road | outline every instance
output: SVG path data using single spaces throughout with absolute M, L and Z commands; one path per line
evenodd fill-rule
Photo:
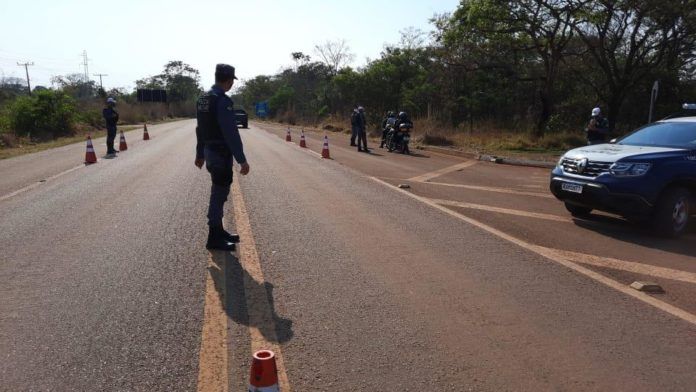
M 661 240 L 615 217 L 598 214 L 587 220 L 573 220 L 547 191 L 548 170 L 491 164 L 419 151 L 411 157 L 378 150 L 362 155 L 347 146 L 347 135 L 330 134 L 332 160 L 320 160 L 322 133 L 307 132 L 309 150 L 297 147 L 298 131 L 293 128 L 293 143 L 284 142 L 285 127 L 267 123 L 254 123 L 241 133 L 253 172 L 247 177 L 236 176 L 225 224 L 241 232 L 242 245 L 236 254 L 205 251 L 205 214 L 209 188 L 208 174 L 193 167 L 194 120 L 148 127 L 153 140 L 141 141 L 137 130 L 127 135 L 130 149 L 114 159 L 83 167 L 84 144 L 0 161 L 0 390 L 245 390 L 252 350 L 267 346 L 278 353 L 281 386 L 287 391 L 465 390 L 480 391 L 523 390 L 690 390 L 696 382 L 696 250 L 694 230 L 680 240 Z M 627 287 L 634 280 L 658 281 L 666 293 L 648 296 Z M 106 152 L 102 141 L 96 140 L 98 157 Z

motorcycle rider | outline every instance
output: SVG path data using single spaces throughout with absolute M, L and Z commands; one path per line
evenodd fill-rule
M 393 128 L 397 120 L 396 117 L 395 113 L 392 111 L 388 111 L 387 115 L 382 124 L 383 129 L 381 143 L 379 148 L 383 148 L 386 141 L 387 133 L 389 132 L 390 128 Z
M 402 135 L 400 129 L 402 125 L 410 125 L 410 128 L 412 128 L 413 124 L 406 112 L 403 111 L 398 114 L 394 127 L 394 143 L 397 144 L 401 140 L 399 139 Z

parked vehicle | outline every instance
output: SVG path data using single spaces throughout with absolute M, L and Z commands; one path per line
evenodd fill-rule
M 692 215 L 696 214 L 696 114 L 678 115 L 647 125 L 624 137 L 607 144 L 592 145 L 571 150 L 562 156 L 551 175 L 550 190 L 557 198 L 565 203 L 566 208 L 573 216 L 580 217 L 588 215 L 594 209 L 614 213 L 635 221 L 649 221 L 657 234 L 669 237 L 677 237 L 686 231 Z M 689 106 L 683 108 L 688 111 Z
M 248 128 L 248 115 L 246 111 L 242 109 L 235 109 L 235 115 L 238 126 L 240 126 L 244 128 Z

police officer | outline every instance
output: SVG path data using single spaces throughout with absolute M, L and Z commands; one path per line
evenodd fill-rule
M 366 118 L 364 109 L 361 105 L 358 109 L 358 125 L 357 129 L 358 137 L 357 152 L 364 152 L 368 153 L 370 152 L 367 147 L 367 140 L 366 129 L 367 125 L 366 122 Z
M 602 115 L 600 107 L 595 107 L 592 111 L 590 120 L 586 129 L 588 145 L 591 145 L 605 143 L 609 130 L 608 122 Z
M 392 130 L 395 125 L 397 120 L 396 117 L 395 113 L 392 111 L 388 111 L 387 114 L 386 118 L 383 120 L 382 127 L 383 130 L 382 133 L 381 143 L 379 148 L 383 148 L 386 141 L 387 134 L 391 128 Z
M 106 107 L 103 109 L 102 113 L 106 123 L 107 134 L 107 138 L 106 142 L 107 146 L 107 157 L 112 158 L 116 157 L 116 152 L 118 152 L 114 147 L 114 143 L 117 131 L 117 123 L 119 119 L 119 114 L 115 109 L 116 101 L 113 97 L 109 97 L 106 102 Z
M 209 233 L 206 248 L 230 251 L 235 250 L 235 243 L 239 243 L 239 236 L 225 231 L 223 227 L 223 207 L 228 197 L 233 179 L 232 167 L 233 163 L 233 158 L 241 165 L 240 174 L 247 175 L 250 169 L 243 151 L 243 144 L 237 127 L 232 101 L 225 93 L 231 89 L 236 78 L 235 73 L 235 68 L 226 64 L 217 64 L 215 74 L 215 85 L 197 100 L 197 125 L 196 132 L 198 141 L 197 146 L 195 165 L 200 169 L 204 162 L 211 177 L 212 182 L 208 214 Z

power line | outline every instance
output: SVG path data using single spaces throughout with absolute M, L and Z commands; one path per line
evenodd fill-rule
M 98 76 L 100 81 L 100 86 L 102 90 L 104 90 L 103 88 L 102 77 L 104 77 L 108 76 L 108 74 L 104 74 L 99 73 L 95 74 L 94 75 L 94 76 Z
M 89 58 L 88 59 L 86 50 L 83 50 L 82 56 L 83 58 L 83 62 L 82 64 L 84 68 L 84 81 L 85 83 L 89 82 L 88 66 Z
M 17 65 L 20 66 L 24 66 L 25 68 L 27 83 L 29 94 L 30 95 L 31 95 L 31 91 L 30 80 L 28 72 L 28 66 L 33 66 L 34 64 L 33 62 L 29 62 L 21 63 L 17 62 Z

